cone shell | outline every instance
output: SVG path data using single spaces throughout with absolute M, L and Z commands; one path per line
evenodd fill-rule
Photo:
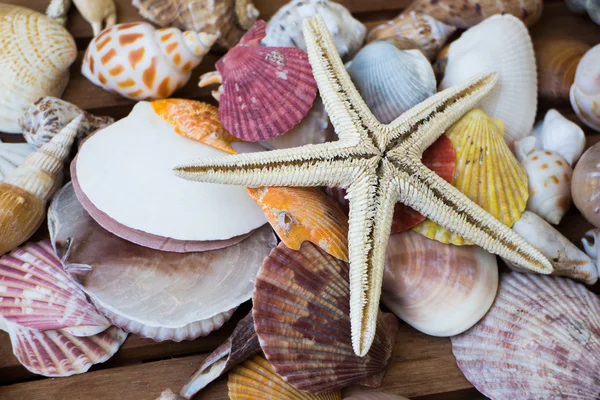
M 34 147 L 26 143 L 4 143 L 0 140 L 0 181 L 3 181 L 5 177 L 11 173 L 15 168 L 23 162 L 28 155 L 35 151 Z
M 585 152 L 577 164 L 573 173 L 571 187 L 573 201 L 577 208 L 589 222 L 596 227 L 600 227 L 600 164 L 598 161 L 600 158 L 600 144 L 595 144 Z
M 374 42 L 364 47 L 355 57 L 348 68 L 348 72 L 354 84 L 374 115 L 381 123 L 388 124 L 406 111 L 430 97 L 436 92 L 436 80 L 430 64 L 426 57 L 418 50 L 399 50 L 390 42 Z
M 348 261 L 348 219 L 341 208 L 319 188 L 297 187 L 262 187 L 246 189 L 250 195 L 261 207 L 267 219 L 280 238 L 287 247 L 294 250 L 299 250 L 304 241 L 308 241 L 320 247 L 328 253 L 341 260 Z
M 380 384 L 387 365 L 390 361 L 399 325 L 397 319 L 392 314 L 379 312 L 374 342 L 366 357 L 355 356 L 350 339 L 348 264 L 334 258 L 311 243 L 304 243 L 299 251 L 290 250 L 282 242 L 266 259 L 257 277 L 253 297 L 255 329 L 264 353 L 279 375 L 297 389 L 318 393 L 334 391 L 354 383 L 361 383 L 376 387 Z
M 474 109 L 465 115 L 446 132 L 455 149 L 456 167 L 452 184 L 472 200 L 504 224 L 510 227 L 519 218 L 527 203 L 528 194 L 527 187 L 527 176 L 523 168 L 519 164 L 504 141 L 503 125 L 501 121 L 487 116 L 481 109 Z M 457 245 L 468 244 L 462 237 L 434 223 L 429 219 L 412 229 L 432 239 Z
M 448 62 L 440 88 L 443 89 L 463 83 L 478 75 L 497 72 L 499 79 L 491 92 L 479 103 L 479 107 L 492 117 L 500 119 L 505 125 L 505 140 L 510 146 L 514 141 L 526 136 L 531 132 L 536 114 L 537 98 L 537 76 L 535 59 L 532 42 L 526 27 L 516 18 L 509 15 L 496 15 L 463 33 L 459 39 L 451 43 L 448 54 Z
M 0 3 L 0 52 L 2 56 L 0 63 L 0 131 L 20 134 L 21 130 L 18 124 L 18 120 L 29 105 L 44 96 L 61 96 L 69 80 L 69 68 L 77 56 L 77 49 L 73 38 L 64 27 L 42 14 L 26 8 Z
M 450 35 L 452 35 L 456 29 L 455 27 L 445 24 L 428 15 L 418 12 L 411 11 L 402 13 L 393 19 L 372 29 L 367 36 L 367 43 L 379 40 L 393 40 L 396 38 L 411 39 L 430 61 L 434 59 L 444 45 Z
M 570 94 L 570 101 L 572 106 L 580 120 L 593 129 L 600 132 L 600 45 L 596 45 L 586 53 L 577 66 L 574 83 L 571 87 Z
M 512 273 L 502 276 L 498 295 L 491 309 L 475 327 L 461 335 L 452 338 L 453 351 L 459 367 L 469 381 L 485 396 L 497 399 L 592 399 L 600 396 L 600 384 L 597 378 L 597 367 L 600 361 L 600 300 L 582 285 L 565 278 Z
M 285 382 L 275 371 L 272 365 L 263 356 L 255 356 L 254 358 L 233 369 L 229 375 L 227 384 L 229 392 L 229 399 L 234 400 L 252 400 L 260 398 L 266 400 L 341 400 L 341 393 L 337 392 L 320 394 L 313 394 L 297 390 L 288 383 Z
M 218 112 L 218 108 L 210 104 L 192 100 L 182 99 L 166 99 L 153 101 L 152 106 L 156 113 L 175 127 L 175 131 L 179 134 L 192 139 L 196 140 L 232 154 L 237 152 L 231 147 L 231 143 L 239 140 L 228 133 L 220 122 Z
M 533 42 L 538 70 L 538 79 L 539 93 L 540 97 L 555 101 L 567 101 L 569 98 L 569 91 L 575 79 L 575 73 L 578 63 L 591 46 L 584 42 L 575 39 L 565 38 L 536 38 Z
M 255 25 L 242 39 L 241 44 L 233 48 L 217 62 L 216 67 L 222 77 L 223 93 L 220 97 L 219 112 L 222 123 L 231 134 L 243 140 L 254 142 L 273 138 L 287 132 L 304 118 L 311 108 L 317 93 L 317 87 L 306 52 L 295 48 L 285 47 L 259 47 L 257 41 L 264 36 L 265 21 L 258 21 Z

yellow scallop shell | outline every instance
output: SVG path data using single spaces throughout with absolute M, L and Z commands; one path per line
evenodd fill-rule
M 452 185 L 504 224 L 510 227 L 518 220 L 526 206 L 528 197 L 528 179 L 525 171 L 511 152 L 504 140 L 504 126 L 501 120 L 487 116 L 481 109 L 473 109 L 447 130 L 446 134 L 450 139 L 455 150 L 456 164 Z M 440 226 L 428 219 L 412 229 L 428 238 L 451 244 L 460 245 L 472 244 L 460 236 Z

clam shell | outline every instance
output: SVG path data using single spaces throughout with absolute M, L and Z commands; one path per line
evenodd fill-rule
M 445 132 L 450 139 L 455 149 L 456 165 L 452 184 L 468 197 L 487 211 L 504 224 L 510 227 L 519 218 L 527 203 L 528 194 L 527 187 L 527 175 L 504 141 L 503 125 L 500 120 L 489 117 L 481 109 L 474 109 L 469 112 Z M 460 236 L 434 223 L 430 220 L 426 220 L 412 229 L 431 239 L 458 245 L 469 244 Z
M 0 298 L 0 314 L 8 321 L 28 328 L 45 331 L 50 330 L 61 330 L 76 336 L 87 336 L 94 335 L 107 329 L 110 325 L 109 321 L 99 313 L 87 299 L 85 295 L 64 269 L 59 260 L 56 256 L 49 241 L 46 240 L 38 243 L 29 243 L 0 258 L 0 290 L 2 294 Z
M 492 304 L 498 287 L 498 270 L 495 256 L 476 246 L 453 246 L 428 239 L 414 232 L 409 231 L 391 236 L 387 247 L 381 301 L 396 315 L 418 330 L 432 336 L 452 336 L 465 331 L 480 320 Z
M 600 103 L 600 45 L 596 45 L 585 54 L 578 64 L 575 76 L 575 80 L 570 91 L 570 101 L 572 106 L 580 120 L 593 129 L 600 132 L 600 110 L 598 106 Z
M 265 21 L 258 21 L 244 36 L 239 45 L 233 48 L 217 62 L 216 67 L 222 78 L 223 93 L 220 97 L 219 112 L 223 125 L 233 135 L 243 140 L 253 142 L 270 139 L 287 132 L 301 121 L 310 110 L 317 94 L 317 87 L 307 55 L 303 50 L 289 47 L 261 47 L 255 42 L 264 37 Z
M 26 8 L 0 3 L 0 51 L 2 55 L 0 62 L 0 131 L 20 134 L 21 130 L 18 124 L 18 120 L 29 105 L 45 95 L 59 97 L 63 92 L 68 82 L 70 65 L 74 62 L 77 55 L 77 49 L 73 38 L 64 27 L 42 14 Z
M 234 400 L 253 400 L 258 398 L 267 400 L 341 400 L 341 392 L 317 394 L 313 394 L 297 390 L 289 384 L 284 381 L 275 371 L 272 365 L 263 356 L 256 356 L 233 369 L 228 378 L 229 399 Z
M 410 108 L 430 97 L 436 92 L 436 81 L 433 71 L 429 62 L 419 50 L 399 50 L 390 42 L 372 42 L 363 48 L 356 56 L 348 68 L 348 72 L 353 82 L 373 114 L 381 123 L 388 124 Z
M 477 75 L 494 72 L 498 74 L 499 80 L 491 92 L 479 103 L 479 107 L 492 117 L 500 119 L 505 125 L 506 134 L 505 139 L 509 145 L 516 140 L 528 135 L 532 129 L 536 113 L 537 99 L 537 74 L 532 42 L 526 27 L 515 17 L 508 15 L 496 15 L 463 33 L 461 37 L 449 46 L 448 61 L 440 88 L 443 89 L 463 83 Z
M 600 145 L 598 142 L 587 150 L 580 159 L 575 168 L 573 173 L 571 185 L 572 196 L 574 204 L 587 220 L 596 227 L 600 227 L 600 161 Z
M 588 15 L 595 23 L 600 24 L 600 7 L 598 3 L 594 0 L 565 0 L 567 7 L 572 11 L 578 13 L 587 13 Z
M 539 147 L 543 150 L 551 151 L 560 155 L 572 166 L 579 160 L 585 148 L 586 142 L 586 138 L 582 129 L 576 124 L 566 118 L 555 109 L 550 109 L 546 114 L 542 123 L 537 125 L 532 134 L 537 138 L 539 142 Z M 536 149 L 538 144 L 536 142 Z
M 366 27 L 359 21 L 352 16 L 348 9 L 334 1 L 324 0 L 292 0 L 279 9 L 268 22 L 266 29 L 266 36 L 262 41 L 263 46 L 278 47 L 294 47 L 307 51 L 302 30 L 302 20 L 318 15 L 322 16 L 329 32 L 330 32 L 337 50 L 342 60 L 348 60 L 353 57 L 363 44 L 366 33 Z
M 498 295 L 491 309 L 475 328 L 452 338 L 453 351 L 459 367 L 469 381 L 484 395 L 496 399 L 591 399 L 600 396 L 600 384 L 597 378 L 597 367 L 600 360 L 600 300 L 582 285 L 568 279 L 556 277 L 511 273 L 502 276 Z
M 311 243 L 305 242 L 298 251 L 291 250 L 281 243 L 266 259 L 258 274 L 253 295 L 253 314 L 256 332 L 265 356 L 283 379 L 297 389 L 320 393 L 338 390 L 353 383 L 361 383 L 377 387 L 381 383 L 385 369 L 391 358 L 396 335 L 399 326 L 397 320 L 392 314 L 379 312 L 374 342 L 366 357 L 355 356 L 350 340 L 348 264 L 334 258 Z
M 26 143 L 3 143 L 0 139 L 0 181 L 3 181 L 5 177 L 11 173 L 16 167 L 22 163 L 28 155 L 35 151 L 34 147 Z

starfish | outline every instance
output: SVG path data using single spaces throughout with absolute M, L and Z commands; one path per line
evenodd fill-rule
M 491 90 L 498 77 L 494 74 L 477 78 L 465 84 L 438 93 L 403 114 L 388 125 L 380 124 L 370 111 L 349 77 L 322 18 L 318 16 L 304 21 L 304 34 L 311 66 L 327 111 L 338 136 L 338 141 L 294 148 L 221 157 L 176 167 L 173 172 L 184 179 L 213 183 L 253 186 L 335 186 L 346 188 L 350 206 L 348 243 L 350 268 L 350 314 L 353 350 L 361 357 L 367 353 L 374 338 L 384 267 L 384 257 L 390 233 L 394 205 L 399 201 L 413 208 L 440 225 L 449 229 L 489 251 L 507 259 L 526 270 L 539 273 L 550 273 L 553 267 L 544 256 L 515 232 L 496 219 L 421 163 L 422 153 L 450 126 Z

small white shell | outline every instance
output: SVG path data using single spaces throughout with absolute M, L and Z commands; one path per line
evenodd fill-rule
M 546 114 L 543 121 L 535 127 L 531 134 L 538 139 L 537 145 L 540 149 L 551 151 L 560 155 L 573 167 L 585 149 L 586 139 L 583 130 L 576 124 L 567 119 L 555 109 L 550 109 Z
M 573 12 L 582 14 L 587 12 L 589 16 L 595 23 L 600 24 L 600 3 L 596 0 L 565 0 L 567 7 Z
M 36 148 L 26 143 L 3 143 L 0 139 L 0 181 L 3 181 L 5 176 L 9 175 L 16 167 L 23 163 L 23 162 L 28 155 L 36 150 Z
M 600 132 L 600 44 L 591 48 L 583 57 L 579 63 L 576 71 L 574 84 L 571 86 L 570 97 L 571 104 L 581 121 L 591 128 Z

